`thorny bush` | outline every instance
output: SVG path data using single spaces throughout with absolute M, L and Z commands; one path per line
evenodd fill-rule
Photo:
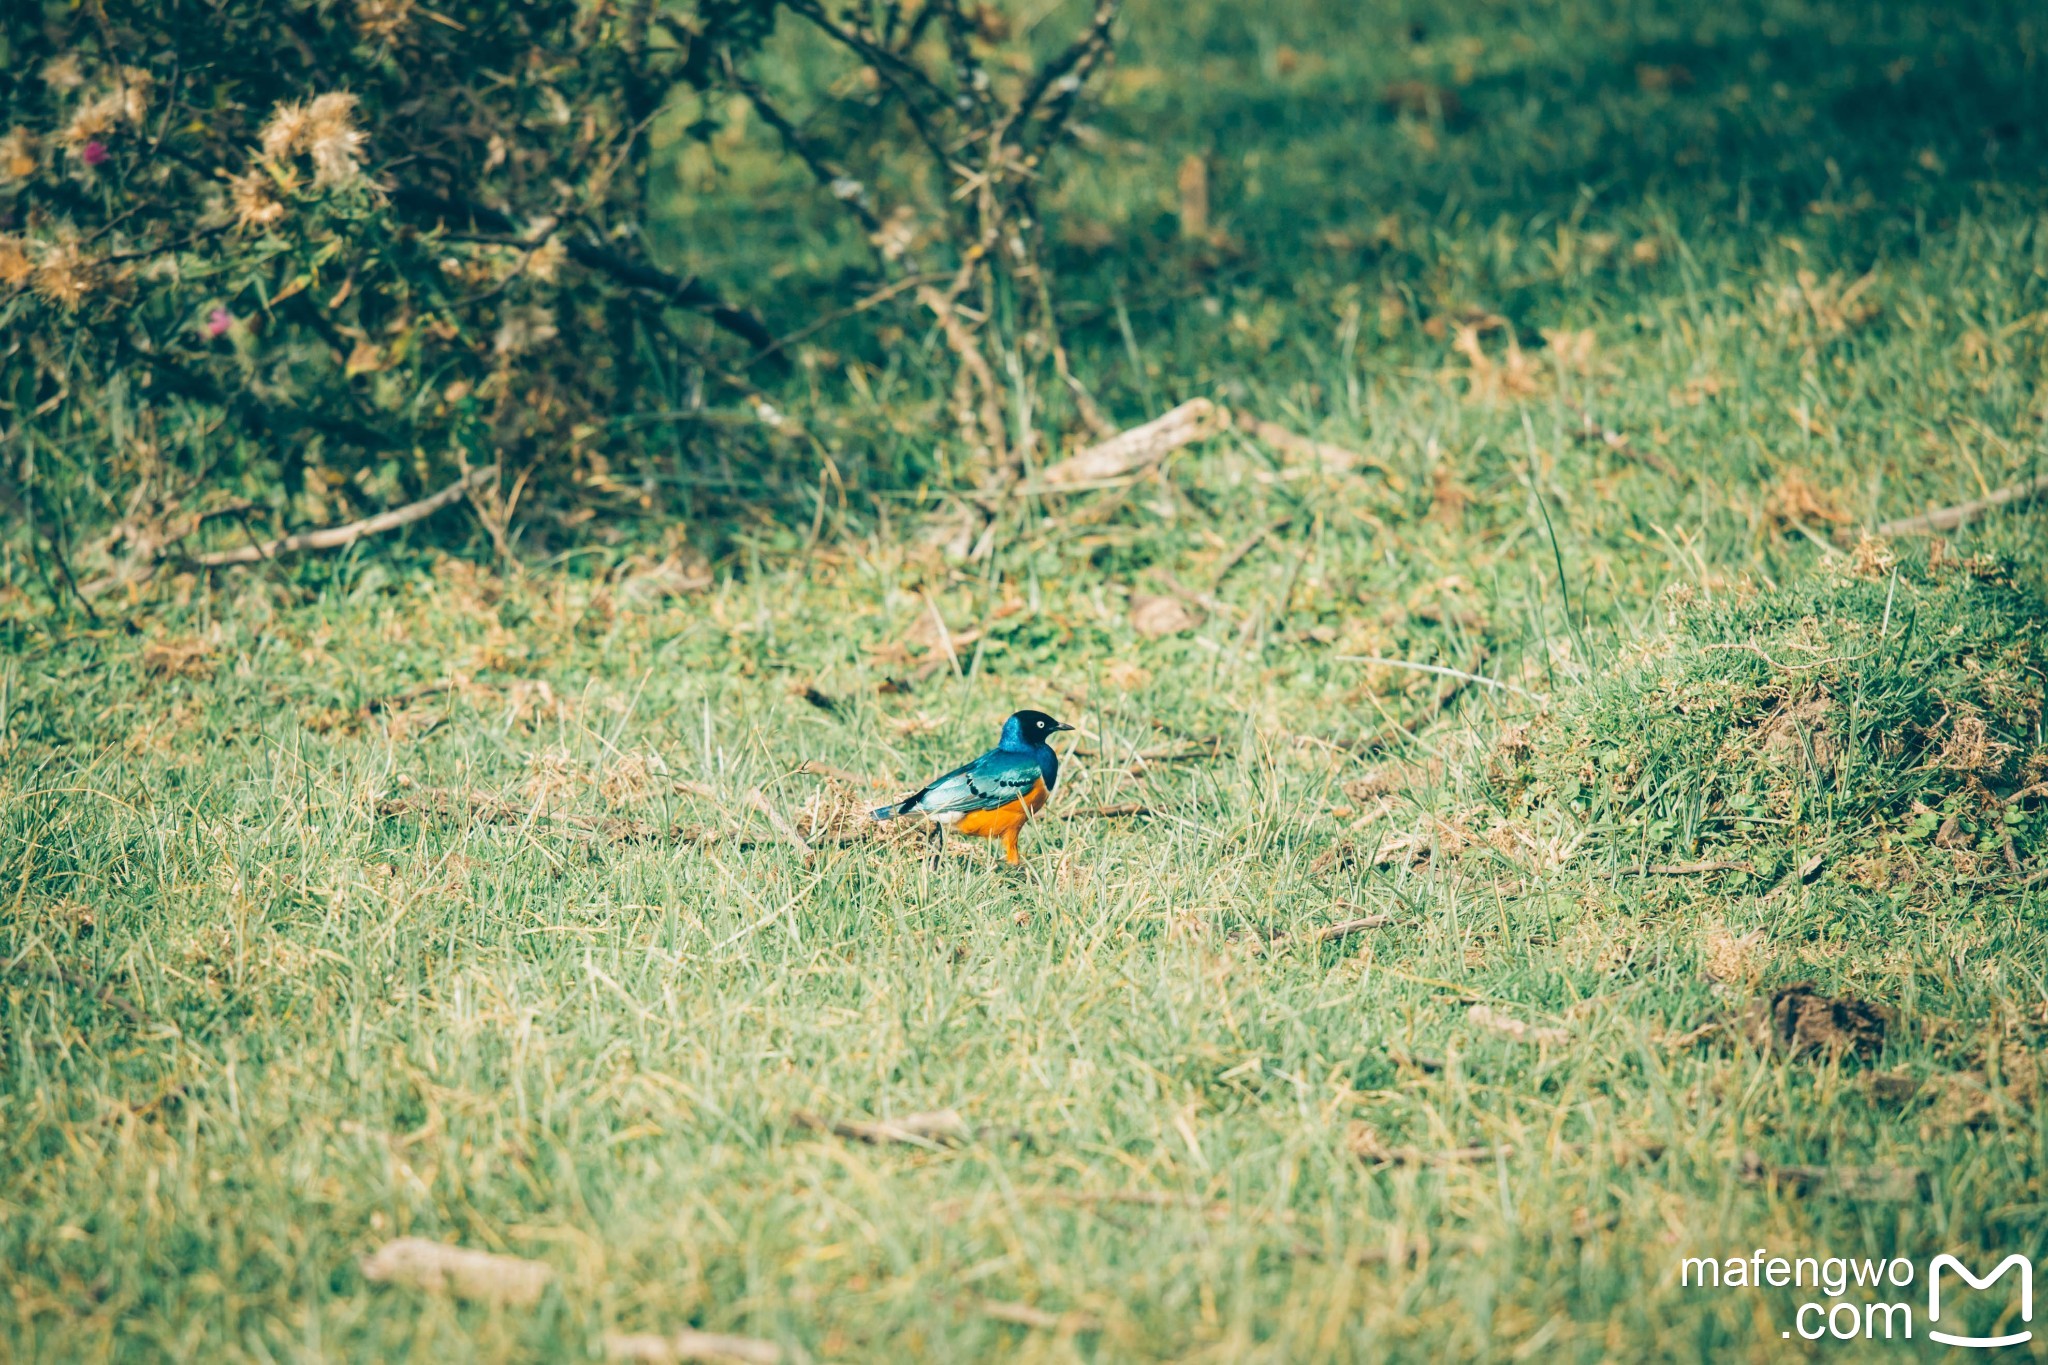
M 832 11 L 804 0 L 454 0 L 162 0 L 30 1 L 0 15 L 0 343 L 0 450 L 11 517 L 84 598 L 211 544 L 248 547 L 264 536 L 404 506 L 457 484 L 502 553 L 510 551 L 523 501 L 573 526 L 596 506 L 646 505 L 655 463 L 704 457 L 670 432 L 657 453 L 644 418 L 705 387 L 770 413 L 747 377 L 781 361 L 770 331 L 746 309 L 651 258 L 643 238 L 656 128 L 700 138 L 735 97 L 754 101 L 782 144 L 872 231 L 878 280 L 908 281 L 959 370 L 963 421 L 984 457 L 1008 454 L 984 324 L 997 276 L 1051 327 L 1029 195 L 1085 81 L 1106 59 L 1112 4 L 1100 2 L 1079 39 L 1043 64 L 991 60 L 1006 32 L 993 16 L 948 0 Z M 780 17 L 812 29 L 869 78 L 821 118 L 785 113 L 751 69 Z M 899 178 L 901 200 L 885 206 L 881 165 L 900 151 L 932 161 L 936 174 Z

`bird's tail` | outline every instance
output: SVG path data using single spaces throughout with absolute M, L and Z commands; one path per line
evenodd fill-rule
M 893 804 L 872 810 L 871 815 L 875 821 L 886 821 L 896 817 L 903 813 L 902 805 Z

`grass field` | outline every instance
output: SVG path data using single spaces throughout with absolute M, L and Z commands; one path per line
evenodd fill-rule
M 1866 539 L 1865 528 L 2034 476 L 2048 419 L 2048 227 L 2042 21 L 2022 5 L 1601 5 L 1132 5 L 1108 104 L 1052 204 L 1080 367 L 1119 421 L 1206 395 L 1356 454 L 1341 470 L 1232 434 L 1115 488 L 1008 505 L 981 555 L 930 435 L 944 424 L 927 338 L 824 332 L 783 401 L 811 437 L 725 489 L 779 488 L 821 446 L 841 475 L 783 520 L 691 529 L 707 567 L 624 498 L 577 549 L 515 570 L 408 541 L 204 580 L 169 576 L 93 621 L 59 608 L 10 551 L 0 643 L 0 1359 L 600 1359 L 607 1335 L 702 1330 L 774 1342 L 787 1360 L 1872 1359 L 1927 1352 L 1924 1278 L 1879 1297 L 1916 1304 L 1914 1344 L 1785 1337 L 1816 1290 L 1682 1287 L 1685 1257 L 2048 1258 L 2048 977 L 2041 511 L 2018 504 L 1942 541 Z M 858 812 L 973 754 L 1026 704 L 1081 727 L 1053 807 L 1024 833 L 1027 868 L 875 834 Z M 748 167 L 738 148 L 672 225 L 717 275 L 800 280 L 843 268 L 846 245 L 806 195 L 754 235 L 711 191 Z M 542 1262 L 552 1277 L 530 1304 L 369 1283 L 362 1259 L 402 1235 Z M 1179 240 L 1175 183 L 1189 152 L 1208 158 L 1213 232 Z M 937 1140 L 867 1142 L 814 1127 L 950 1111 Z M 1492 688 L 1367 658 L 1484 673 Z

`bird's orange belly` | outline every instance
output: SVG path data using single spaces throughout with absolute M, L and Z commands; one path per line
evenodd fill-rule
M 1043 780 L 1037 782 L 1018 801 L 990 810 L 965 813 L 953 828 L 959 834 L 988 838 L 1008 838 L 1014 836 L 1031 816 L 1043 806 L 1048 798 Z

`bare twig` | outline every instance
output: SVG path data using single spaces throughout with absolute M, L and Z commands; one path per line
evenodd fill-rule
M 1912 534 L 1930 534 L 1953 529 L 2007 503 L 2048 492 L 2048 473 L 2033 479 L 2001 488 L 1984 497 L 1881 524 L 1875 530 L 1876 536 L 1885 537 Z
M 1101 806 L 1067 813 L 1066 818 L 1071 819 L 1142 817 L 1151 814 L 1150 808 L 1140 803 L 1124 803 Z
M 1659 453 L 1636 446 L 1628 435 L 1602 425 L 1590 411 L 1581 411 L 1581 427 L 1572 434 L 1582 442 L 1596 444 L 1618 455 L 1639 461 L 1671 479 L 1682 481 L 1683 475 L 1679 468 L 1668 459 Z
M 749 805 L 764 816 L 777 833 L 795 849 L 800 857 L 809 860 L 813 855 L 813 851 L 808 843 L 768 800 L 762 792 L 756 790 L 749 793 L 747 799 Z
M 1265 540 L 1291 524 L 1292 516 L 1283 516 L 1250 535 L 1227 552 L 1213 572 L 1209 591 L 1213 593 L 1235 567 Z
M 263 562 L 283 554 L 345 547 L 362 538 L 392 530 L 419 521 L 463 498 L 471 489 L 482 485 L 496 474 L 492 467 L 472 470 L 457 481 L 425 499 L 349 524 L 286 536 L 261 544 L 190 556 L 190 562 L 203 568 Z
M 906 276 L 870 293 L 848 306 L 829 313 L 777 339 L 759 352 L 757 358 L 779 353 L 835 323 L 868 311 L 910 290 L 948 277 L 943 273 L 928 273 Z

